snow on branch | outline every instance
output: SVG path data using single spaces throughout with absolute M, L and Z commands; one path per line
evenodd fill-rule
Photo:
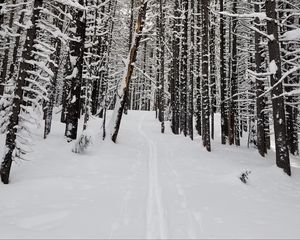
M 234 17 L 238 18 L 249 19 L 258 18 L 261 20 L 259 21 L 268 20 L 273 20 L 266 16 L 266 13 L 262 12 L 256 13 L 252 13 L 246 14 L 248 13 L 240 14 L 235 14 L 225 11 L 221 11 L 223 12 L 217 12 L 218 14 L 230 17 Z
M 295 72 L 300 70 L 300 65 L 298 66 L 296 66 L 291 69 L 283 74 L 281 78 L 280 78 L 278 82 L 271 87 L 265 92 L 259 96 L 257 97 L 260 98 L 264 96 L 274 89 L 277 86 L 281 83 L 289 76 Z
M 281 40 L 284 41 L 291 41 L 300 40 L 300 28 L 296 28 L 298 29 L 295 29 L 285 32 L 282 36 Z
M 84 11 L 86 10 L 86 7 L 83 6 L 76 1 L 74 0 L 53 0 L 57 2 L 57 3 L 61 3 L 61 4 L 69 6 L 79 10 Z

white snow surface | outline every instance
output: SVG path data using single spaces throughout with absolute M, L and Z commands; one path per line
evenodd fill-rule
M 288 177 L 283 171 L 275 166 L 274 153 L 270 152 L 267 158 L 261 158 L 255 150 L 246 147 L 222 146 L 219 140 L 219 129 L 216 133 L 216 139 L 212 144 L 212 152 L 208 153 L 202 146 L 199 136 L 193 142 L 188 138 L 173 135 L 167 125 L 166 134 L 160 134 L 160 126 L 153 112 L 131 112 L 124 116 L 117 144 L 112 143 L 109 139 L 103 142 L 100 135 L 101 123 L 99 119 L 92 119 L 90 126 L 94 133 L 93 145 L 83 154 L 72 153 L 73 143 L 67 143 L 63 135 L 65 126 L 59 122 L 56 114 L 52 132 L 47 140 L 42 140 L 42 129 L 35 133 L 36 143 L 33 152 L 27 155 L 28 161 L 13 163 L 10 184 L 0 186 L 0 238 L 54 239 L 63 238 L 90 239 L 94 238 L 101 239 L 141 239 L 178 238 L 182 239 L 201 238 L 271 238 L 300 238 L 299 222 L 300 218 L 300 159 L 292 159 L 292 177 Z M 251 171 L 247 185 L 241 182 L 239 176 L 246 171 Z M 3 147 L 4 135 L 0 140 Z
M 287 41 L 300 40 L 300 28 L 296 28 L 298 29 L 295 29 L 285 32 L 282 37 L 282 40 Z
M 276 64 L 275 60 L 272 60 L 269 64 L 269 72 L 272 74 L 276 74 L 278 70 L 278 68 Z

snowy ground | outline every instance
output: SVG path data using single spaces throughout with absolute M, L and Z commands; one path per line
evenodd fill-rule
M 292 179 L 288 177 L 274 165 L 274 155 L 270 153 L 267 159 L 260 158 L 255 150 L 244 147 L 220 146 L 218 132 L 216 141 L 212 143 L 213 153 L 207 153 L 201 145 L 199 137 L 193 142 L 188 138 L 172 135 L 169 130 L 163 136 L 160 132 L 159 124 L 154 118 L 154 113 L 144 112 L 132 112 L 123 118 L 118 144 L 114 144 L 109 141 L 102 142 L 99 134 L 101 125 L 99 121 L 94 120 L 91 125 L 95 134 L 94 144 L 82 155 L 71 153 L 72 143 L 67 143 L 63 137 L 64 126 L 56 121 L 52 133 L 46 141 L 38 134 L 34 152 L 27 156 L 31 160 L 14 164 L 9 185 L 0 185 L 0 238 L 125 238 L 281 238 L 300 238 L 300 159 L 293 159 Z M 246 170 L 251 171 L 248 184 L 243 184 L 239 179 L 239 175 Z

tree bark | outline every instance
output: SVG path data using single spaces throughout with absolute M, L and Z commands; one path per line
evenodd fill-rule
M 195 36 L 195 4 L 194 0 L 190 0 L 190 9 L 191 7 L 190 14 L 190 40 L 191 44 L 190 57 L 190 65 L 189 63 L 190 68 L 189 70 L 190 74 L 189 77 L 190 77 L 189 82 L 189 90 L 188 109 L 188 129 L 189 135 L 192 141 L 194 138 L 194 133 L 193 129 L 194 125 L 193 123 L 194 111 L 194 74 L 195 54 L 195 43 L 196 45 Z
M 179 88 L 180 74 L 179 70 L 180 52 L 179 46 L 180 44 L 179 33 L 180 35 L 180 22 L 179 18 L 180 16 L 179 5 L 179 1 L 175 0 L 174 5 L 174 12 L 173 33 L 172 50 L 173 48 L 172 55 L 172 79 L 170 84 L 171 92 L 171 101 L 172 117 L 171 124 L 172 132 L 175 134 L 179 134 L 180 114 Z
M 132 45 L 128 59 L 127 64 L 126 70 L 120 88 L 116 97 L 117 98 L 116 103 L 115 109 L 113 115 L 112 122 L 113 126 L 112 133 L 111 137 L 112 141 L 116 143 L 119 131 L 123 113 L 126 102 L 127 97 L 132 75 L 134 68 L 134 64 L 136 61 L 138 50 L 142 36 L 141 34 L 143 29 L 146 16 L 147 9 L 147 5 L 148 1 L 144 1 L 142 0 L 138 15 L 138 18 L 136 22 L 136 27 Z
M 5 144 L 6 149 L 4 159 L 1 165 L 0 173 L 2 182 L 5 184 L 9 184 L 9 179 L 12 162 L 15 157 L 15 153 L 17 146 L 16 142 L 19 122 L 19 116 L 21 111 L 21 107 L 23 103 L 23 95 L 24 93 L 23 88 L 25 85 L 26 80 L 29 76 L 28 71 L 33 66 L 26 61 L 33 59 L 31 55 L 33 48 L 37 32 L 37 22 L 39 18 L 40 14 L 40 10 L 43 4 L 43 0 L 35 0 L 33 13 L 31 19 L 32 25 L 27 31 L 25 40 L 24 49 L 22 53 L 22 61 L 20 64 L 19 72 L 13 99 L 12 110 L 9 120 Z
M 264 97 L 258 97 L 264 93 L 264 84 L 263 82 L 264 78 L 262 77 L 256 77 L 256 100 L 257 122 L 257 143 L 258 151 L 261 156 L 265 156 L 267 152 L 266 144 L 265 127 L 265 116 L 264 112 L 265 108 L 265 101 Z M 255 35 L 255 55 L 256 71 L 258 74 L 262 72 L 262 63 L 261 50 L 262 52 L 261 43 L 261 37 L 260 35 L 256 30 Z M 260 22 L 259 17 L 255 19 L 256 28 L 260 29 L 260 25 L 259 27 Z M 255 12 L 260 12 L 260 8 L 259 4 L 254 4 Z
M 202 19 L 202 74 L 202 138 L 204 147 L 206 147 L 207 151 L 211 151 L 210 134 L 210 112 L 209 89 L 209 40 L 208 42 L 209 31 L 208 27 L 209 23 L 209 7 L 208 0 L 203 0 L 201 1 L 201 5 L 202 13 L 201 11 Z
M 165 129 L 165 125 L 164 121 L 165 115 L 165 66 L 164 68 L 165 62 L 165 37 L 164 22 L 165 16 L 164 18 L 163 4 L 162 0 L 159 0 L 159 11 L 160 15 L 159 24 L 159 35 L 160 55 L 160 76 L 159 97 L 159 102 L 160 100 L 159 107 L 159 119 L 161 123 L 161 133 L 164 133 Z
M 0 96 L 3 96 L 5 87 L 4 86 L 6 82 L 7 78 L 7 74 L 8 68 L 10 46 L 11 41 L 11 37 L 7 37 L 6 43 L 7 47 L 4 52 L 4 56 L 2 62 L 2 71 L 0 75 Z M 11 11 L 9 18 L 9 22 L 8 24 L 10 29 L 12 28 L 13 24 L 14 16 L 15 11 Z M 12 3 L 13 5 L 16 4 L 16 0 L 13 0 Z
M 188 117 L 187 119 L 188 111 L 188 95 L 187 97 L 188 88 L 187 90 L 188 84 L 188 15 L 189 7 L 188 0 L 182 0 L 182 7 L 183 11 L 182 22 L 182 47 L 180 75 L 180 92 L 181 90 L 180 98 L 181 102 L 180 121 L 180 126 L 182 133 L 183 131 L 184 136 L 187 136 L 187 125 Z
M 79 41 L 74 41 L 70 43 L 70 53 L 72 58 L 71 62 L 72 64 L 73 59 L 76 59 L 75 65 L 73 67 L 71 76 L 68 76 L 70 83 L 71 81 L 70 88 L 70 98 L 68 99 L 66 118 L 66 137 L 70 140 L 75 140 L 77 137 L 78 124 L 78 120 L 80 116 L 81 105 L 80 105 L 82 77 L 84 57 L 85 32 L 86 25 L 85 20 L 85 14 L 83 10 L 78 10 L 75 17 L 76 25 L 76 32 L 75 36 L 81 40 Z M 84 5 L 84 1 L 80 0 L 78 4 Z
M 282 97 L 283 89 L 283 84 L 278 82 L 282 76 L 281 67 L 280 45 L 278 38 L 278 30 L 276 8 L 276 1 L 272 0 L 266 0 L 265 4 L 267 17 L 271 19 L 267 23 L 267 34 L 273 38 L 268 41 L 269 56 L 271 76 L 270 76 L 272 91 L 271 89 L 271 94 L 273 110 L 274 133 L 275 135 L 276 159 L 276 163 L 278 167 L 283 169 L 290 177 L 291 174 L 289 152 L 287 147 L 286 130 L 285 105 L 283 95 Z
M 222 144 L 226 144 L 228 132 L 228 119 L 227 119 L 225 102 L 226 90 L 227 86 L 226 81 L 226 77 L 225 56 L 225 47 L 226 49 L 225 42 L 225 32 L 224 21 L 223 16 L 221 16 L 220 21 L 220 83 L 220 92 L 221 108 L 220 106 L 221 114 L 221 140 Z M 220 12 L 224 12 L 224 0 L 220 0 Z

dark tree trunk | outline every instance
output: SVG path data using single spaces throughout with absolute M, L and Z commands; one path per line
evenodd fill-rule
M 37 32 L 37 22 L 39 18 L 40 14 L 40 10 L 43 4 L 43 0 L 35 0 L 33 13 L 31 19 L 32 25 L 27 31 L 24 45 L 24 49 L 22 53 L 22 59 L 19 70 L 18 78 L 16 82 L 16 87 L 14 93 L 12 108 L 12 112 L 9 119 L 5 144 L 6 149 L 4 159 L 1 165 L 1 169 L 0 171 L 1 175 L 1 179 L 4 184 L 9 184 L 9 178 L 12 162 L 15 157 L 14 155 L 17 147 L 16 139 L 17 137 L 17 131 L 19 123 L 19 117 L 21 110 L 21 106 L 23 103 L 23 89 L 26 80 L 29 76 L 28 71 L 33 67 L 28 61 L 32 59 L 31 55 L 33 48 Z
M 231 60 L 232 60 L 231 69 L 231 86 L 229 108 L 228 120 L 229 124 L 228 131 L 228 135 L 229 143 L 230 145 L 235 143 L 238 147 L 240 144 L 239 131 L 238 108 L 237 100 L 238 100 L 237 94 L 238 92 L 238 80 L 237 57 L 238 57 L 237 52 L 237 18 L 233 16 L 232 21 L 232 27 L 231 31 L 232 37 Z M 233 8 L 232 10 L 234 14 L 237 14 L 237 2 L 238 1 L 234 0 L 233 4 Z
M 180 31 L 180 22 L 179 18 L 180 16 L 179 5 L 179 1 L 175 0 L 174 10 L 173 35 L 172 50 L 173 48 L 172 57 L 172 79 L 170 85 L 171 83 L 171 101 L 172 117 L 171 124 L 172 132 L 175 134 L 179 134 L 180 114 L 179 88 L 180 76 L 179 68 L 180 56 L 180 48 L 179 50 L 180 41 L 179 37 Z
M 225 55 L 226 46 L 225 41 L 225 33 L 224 20 L 222 16 L 221 15 L 220 22 L 220 83 L 220 92 L 221 108 L 220 106 L 221 114 L 221 140 L 222 144 L 226 144 L 227 137 L 228 133 L 228 121 L 226 113 L 226 108 L 225 101 L 227 84 L 226 83 L 226 76 Z M 220 12 L 224 11 L 224 0 L 220 0 Z
M 101 102 L 103 90 L 103 84 L 102 82 L 103 78 L 103 74 L 104 54 L 103 49 L 105 33 L 103 36 L 101 31 L 100 36 L 96 36 L 98 43 L 96 48 L 97 58 L 96 56 L 96 61 L 100 62 L 98 69 L 97 71 L 96 69 L 96 74 L 97 78 L 93 81 L 93 88 L 91 98 L 92 98 L 92 102 L 91 111 L 92 115 L 96 115 L 97 114 L 99 109 L 99 105 Z M 101 6 L 103 7 L 98 7 L 95 12 L 96 17 L 95 22 L 95 27 L 103 27 L 100 25 L 98 25 L 97 21 L 101 23 L 102 25 L 105 12 L 105 5 Z M 102 112 L 103 114 L 102 108 L 100 114 L 99 112 L 99 117 L 102 118 L 103 116 Z M 104 2 L 101 0 L 101 4 Z M 99 4 L 98 0 L 96 4 Z M 110 1 L 110 5 L 111 3 L 113 1 Z M 106 29 L 103 30 L 106 31 Z
M 207 151 L 211 151 L 210 134 L 210 112 L 209 89 L 209 55 L 208 57 L 209 51 L 209 40 L 208 42 L 209 31 L 208 27 L 209 23 L 209 9 L 208 0 L 202 0 L 201 3 L 201 7 L 202 13 L 201 11 L 202 19 L 202 62 L 201 60 L 202 68 L 202 138 L 204 147 L 206 147 Z
M 187 89 L 188 83 L 188 13 L 189 7 L 188 0 L 182 0 L 182 7 L 184 14 L 183 12 L 182 25 L 183 26 L 182 33 L 183 31 L 182 40 L 182 47 L 181 62 L 180 83 L 180 88 L 181 94 L 180 98 L 181 102 L 180 125 L 181 131 L 183 132 L 184 136 L 187 136 L 187 123 L 188 117 L 187 119 L 188 105 Z
M 282 95 L 283 91 L 283 87 L 282 83 L 278 83 L 282 76 L 281 69 L 280 45 L 278 38 L 278 30 L 276 10 L 276 1 L 270 0 L 266 0 L 266 13 L 268 18 L 273 19 L 267 22 L 267 32 L 269 36 L 273 36 L 273 39 L 269 39 L 268 43 L 271 77 L 270 75 L 272 91 L 271 91 L 273 110 L 274 133 L 275 135 L 276 157 L 276 162 L 277 166 L 281 168 L 289 175 L 291 175 L 290 163 L 289 156 L 289 152 L 287 147 L 286 130 L 285 107 L 284 99 Z
M 16 32 L 15 45 L 13 51 L 12 57 L 12 61 L 10 67 L 9 75 L 8 79 L 12 79 L 13 76 L 16 75 L 15 72 L 17 66 L 18 58 L 17 60 L 18 51 L 20 47 L 21 38 L 22 28 L 20 27 L 19 26 Z M 22 12 L 21 12 L 19 20 L 19 24 L 23 24 L 25 15 L 26 4 L 27 0 L 25 0 L 22 8 Z
M 211 103 L 211 138 L 214 139 L 214 119 L 215 119 L 214 115 L 216 112 L 216 104 L 217 106 L 216 99 L 216 48 L 216 43 L 215 39 L 216 35 L 216 25 L 215 27 L 216 18 L 213 13 L 212 15 L 211 13 L 210 35 L 210 83 L 211 89 L 210 87 Z M 215 0 L 214 2 L 215 6 L 217 4 L 217 0 Z
M 261 77 L 257 76 L 256 79 L 256 95 L 257 123 L 257 143 L 258 151 L 262 157 L 263 156 L 267 153 L 266 143 L 265 128 L 265 112 L 264 114 L 265 106 L 265 98 L 263 97 L 258 97 L 264 93 L 264 77 Z M 261 54 L 262 50 L 261 43 L 261 37 L 259 33 L 255 31 L 255 56 L 256 70 L 257 74 L 262 73 L 262 59 Z M 260 22 L 259 17 L 255 19 L 256 28 L 260 29 Z M 259 4 L 255 4 L 254 9 L 255 7 L 255 12 L 260 12 L 260 6 Z
M 4 92 L 4 84 L 6 83 L 7 77 L 8 66 L 9 58 L 10 45 L 11 41 L 11 37 L 7 37 L 6 39 L 6 43 L 7 47 L 4 52 L 4 56 L 2 62 L 2 71 L 0 75 L 0 96 L 3 96 Z M 9 28 L 11 29 L 13 25 L 14 16 L 15 11 L 11 11 L 9 18 Z M 13 0 L 12 3 L 13 5 L 16 4 L 16 0 Z
M 130 15 L 129 32 L 129 38 L 128 51 L 130 52 L 131 47 L 132 43 L 133 30 L 134 18 L 134 0 L 130 0 Z M 131 105 L 131 94 L 128 94 L 126 103 L 124 109 L 124 114 L 127 114 L 128 112 L 128 108 L 130 111 Z
M 201 63 L 201 28 L 199 27 L 197 28 L 196 29 L 196 43 L 197 41 L 196 50 L 197 55 L 196 58 L 196 62 L 195 72 L 197 73 L 196 80 L 196 89 L 195 94 L 196 102 L 195 125 L 197 131 L 200 136 L 202 135 L 202 110 L 201 112 L 202 107 L 201 106 L 202 102 L 201 97 L 202 99 L 201 84 L 201 79 L 200 75 L 201 69 L 200 67 Z M 201 1 L 197 1 L 197 12 L 196 10 L 197 16 L 196 20 L 197 22 L 197 26 L 199 26 L 202 24 L 201 13 Z
M 188 129 L 189 135 L 192 141 L 194 138 L 193 124 L 194 108 L 194 102 L 193 104 L 194 96 L 194 78 L 195 50 L 195 43 L 196 45 L 195 38 L 195 5 L 194 0 L 190 0 L 190 8 L 191 6 L 190 15 L 191 13 L 190 20 L 191 27 L 190 32 L 190 40 L 191 44 L 190 57 L 190 66 L 189 73 L 190 71 L 189 88 L 189 97 L 188 104 L 189 102 L 188 109 Z
M 85 32 L 86 25 L 84 17 L 84 12 L 79 9 L 75 16 L 76 26 L 76 32 L 75 36 L 81 40 L 79 41 L 74 41 L 70 43 L 70 51 L 71 57 L 76 59 L 75 65 L 73 66 L 72 73 L 68 80 L 71 82 L 70 87 L 70 98 L 68 99 L 68 103 L 66 109 L 66 137 L 71 140 L 75 140 L 77 137 L 78 124 L 78 120 L 80 117 L 80 111 L 81 107 L 80 103 L 82 78 L 83 66 L 84 58 L 83 60 L 84 54 Z M 84 5 L 84 1 L 80 0 L 78 4 Z
M 159 119 L 161 123 L 161 133 L 164 133 L 165 129 L 164 119 L 165 117 L 165 86 L 164 88 L 165 82 L 165 67 L 164 69 L 165 61 L 165 37 L 164 22 L 165 16 L 164 18 L 163 4 L 162 0 L 159 0 L 159 6 L 160 18 L 158 22 L 159 22 L 159 31 L 160 59 L 160 76 L 159 97 L 159 102 L 160 100 L 159 107 Z
M 0 31 L 2 26 L 2 25 L 4 21 L 4 14 L 0 14 Z M 0 5 L 1 3 L 0 8 L 0 13 L 2 9 L 2 5 L 7 1 L 3 0 L 0 0 Z
M 146 17 L 147 5 L 148 1 L 143 2 L 142 0 L 140 9 L 138 14 L 138 18 L 136 24 L 135 35 L 128 60 L 128 64 L 127 66 L 125 78 L 121 80 L 125 83 L 123 89 L 121 89 L 122 93 L 121 96 L 115 96 L 118 98 L 116 103 L 115 112 L 116 116 L 113 123 L 113 127 L 112 138 L 111 136 L 112 141 L 116 143 L 117 138 L 120 127 L 121 122 L 124 109 L 129 90 L 130 83 L 134 67 L 133 63 L 136 61 L 138 50 L 142 36 L 141 34 L 144 26 L 144 22 Z

